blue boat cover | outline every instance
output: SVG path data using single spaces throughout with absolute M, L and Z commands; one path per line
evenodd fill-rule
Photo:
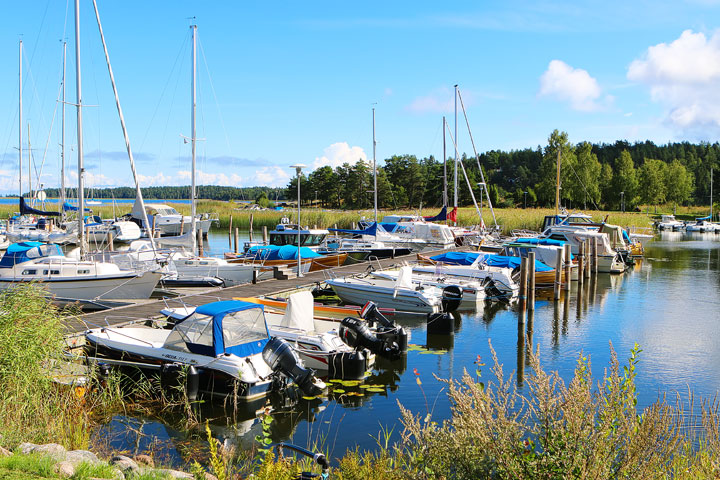
M 0 262 L 0 268 L 11 268 L 15 265 L 30 260 L 53 255 L 64 256 L 63 252 L 57 244 L 48 244 L 41 242 L 35 242 L 29 241 L 10 244 Z
M 377 231 L 377 224 L 375 222 L 363 230 L 341 229 L 337 229 L 329 228 L 328 231 L 330 231 L 342 233 L 346 233 L 356 235 L 376 235 Z
M 566 242 L 562 240 L 551 239 L 547 238 L 536 238 L 519 238 L 515 239 L 512 243 L 521 243 L 533 245 L 554 246 L 563 246 Z
M 26 204 L 24 197 L 20 196 L 19 199 L 19 207 L 21 215 L 28 215 L 51 216 L 60 216 L 59 212 L 48 211 L 44 211 L 37 209 L 31 207 Z
M 225 339 L 223 333 L 223 319 L 229 314 L 246 310 L 258 309 L 258 315 L 263 315 L 263 306 L 264 305 L 240 301 L 218 301 L 197 307 L 196 313 L 213 317 L 213 352 L 214 356 L 218 356 L 224 353 L 233 354 L 240 357 L 244 357 L 259 353 L 261 353 L 269 339 L 269 335 L 265 321 L 263 316 L 263 323 L 265 331 L 265 338 L 261 340 L 254 339 L 253 341 L 228 347 L 225 346 Z M 192 351 L 196 349 L 196 353 L 203 353 L 195 347 L 207 348 L 203 345 L 188 344 L 188 348 Z
M 696 221 L 700 221 L 709 220 L 707 221 L 711 220 L 711 216 L 705 216 L 707 217 L 697 218 L 696 217 Z
M 447 206 L 443 206 L 442 211 L 441 209 L 440 213 L 435 216 L 433 216 L 423 217 L 425 221 L 431 222 L 438 221 L 443 221 L 447 220 Z
M 434 256 L 429 258 L 438 262 L 450 263 L 460 265 L 471 265 L 476 259 L 482 255 L 480 259 L 480 263 L 490 266 L 509 268 L 513 269 L 519 267 L 522 257 L 516 257 L 493 254 L 482 254 L 475 252 L 446 252 L 446 253 Z M 550 271 L 552 268 L 536 259 L 535 266 L 536 272 Z
M 284 245 L 282 246 L 272 245 L 266 246 L 255 246 L 248 249 L 246 256 L 256 259 L 269 260 L 290 260 L 297 259 L 298 253 L 297 247 L 293 245 Z M 313 258 L 322 257 L 322 255 L 307 247 L 301 247 L 300 253 L 303 258 Z
M 79 207 L 73 205 L 66 201 L 67 202 L 64 202 L 62 207 L 64 211 L 77 211 Z M 91 208 L 84 207 L 85 212 L 92 212 Z

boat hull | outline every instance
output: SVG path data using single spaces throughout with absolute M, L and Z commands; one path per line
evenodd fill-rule
M 364 286 L 342 282 L 335 280 L 329 280 L 328 283 L 343 302 L 358 305 L 364 305 L 370 298 L 379 308 L 391 308 L 405 312 L 424 313 L 434 313 L 439 311 L 440 307 L 439 303 L 432 303 L 427 299 L 418 295 L 411 294 L 416 290 L 409 291 L 401 289 L 396 290 L 389 288 L 376 288 L 370 289 Z

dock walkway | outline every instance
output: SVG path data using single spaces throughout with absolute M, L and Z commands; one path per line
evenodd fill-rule
M 404 263 L 415 262 L 416 254 L 412 254 L 388 259 L 377 260 L 363 262 L 353 265 L 342 266 L 305 274 L 301 277 L 284 280 L 275 279 L 260 281 L 255 284 L 246 284 L 230 287 L 209 289 L 198 293 L 190 294 L 170 299 L 169 304 L 176 306 L 180 306 L 182 302 L 193 305 L 200 305 L 219 300 L 231 300 L 235 297 L 251 297 L 267 295 L 275 295 L 289 290 L 307 288 L 322 282 L 331 277 L 340 277 L 363 273 L 371 266 L 386 269 Z M 124 323 L 132 319 L 156 317 L 160 315 L 160 311 L 167 306 L 164 299 L 139 302 L 132 305 L 124 306 L 67 318 L 65 322 L 66 333 L 70 334 L 82 332 L 89 328 Z M 437 252 L 426 252 L 431 256 Z

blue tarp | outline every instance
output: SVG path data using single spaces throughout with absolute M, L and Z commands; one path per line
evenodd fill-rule
M 0 268 L 10 268 L 17 264 L 33 259 L 55 255 L 64 256 L 59 246 L 54 244 L 48 244 L 41 242 L 29 242 L 12 243 L 7 249 L 0 262 Z
M 541 238 L 518 238 L 511 243 L 521 243 L 533 245 L 554 246 L 563 246 L 566 242 L 561 240 Z
M 492 254 L 482 254 L 475 252 L 449 252 L 431 257 L 434 261 L 459 265 L 471 265 L 476 259 L 482 255 L 480 262 L 490 266 L 510 268 L 513 269 L 520 266 L 522 258 Z M 549 266 L 537 260 L 535 262 L 536 266 L 535 271 L 540 272 L 552 270 Z
M 706 220 L 710 221 L 711 220 L 711 216 L 705 216 L 707 217 L 697 218 L 696 217 L 696 221 L 702 221 Z
M 282 246 L 272 245 L 266 246 L 255 246 L 248 249 L 246 255 L 252 258 L 266 260 L 290 260 L 297 259 L 297 254 L 298 250 L 296 246 L 292 245 L 284 245 Z M 302 258 L 315 258 L 323 256 L 307 247 L 301 247 L 300 253 Z
M 269 338 L 266 323 L 265 328 L 266 339 L 261 340 L 254 340 L 250 342 L 229 347 L 225 347 L 223 332 L 223 319 L 227 314 L 251 309 L 259 309 L 261 313 L 263 310 L 263 305 L 240 301 L 219 301 L 197 307 L 196 313 L 213 317 L 213 345 L 214 355 L 218 356 L 225 353 L 234 354 L 240 357 L 244 357 L 255 354 L 261 353 Z M 191 343 L 187 348 L 191 348 Z M 199 347 L 205 347 L 203 344 Z
M 77 211 L 79 207 L 73 205 L 66 201 L 67 202 L 64 202 L 62 207 L 64 211 Z M 84 207 L 85 212 L 92 212 L 91 208 Z
M 376 235 L 377 231 L 377 223 L 374 223 L 365 229 L 361 230 L 341 229 L 337 229 L 329 228 L 328 230 L 333 232 L 346 233 L 356 235 Z

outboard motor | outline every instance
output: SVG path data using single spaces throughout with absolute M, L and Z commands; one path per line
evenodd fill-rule
M 442 294 L 442 299 L 441 303 L 443 312 L 447 313 L 455 311 L 459 306 L 461 302 L 463 297 L 462 290 L 459 286 L 455 285 L 451 285 L 444 288 Z
M 376 305 L 372 301 L 368 301 L 361 310 L 359 317 L 369 322 L 371 326 L 375 324 L 377 337 L 388 342 L 393 342 L 398 345 L 399 349 L 403 352 L 407 350 L 408 342 L 408 335 L 402 326 L 397 325 L 385 317 L 378 309 Z
M 373 334 L 366 323 L 358 319 L 351 317 L 346 317 L 341 321 L 341 325 L 338 333 L 341 339 L 349 346 L 357 349 L 366 348 L 372 352 L 383 357 L 391 359 L 397 358 L 401 355 L 402 351 L 397 343 L 384 340 Z
M 277 337 L 272 337 L 263 349 L 262 356 L 265 361 L 273 371 L 278 371 L 293 380 L 307 396 L 316 396 L 322 393 L 325 386 L 323 382 L 315 378 L 313 370 L 304 367 L 300 359 L 290 345 L 282 339 Z
M 485 296 L 486 300 L 493 300 L 498 301 L 509 302 L 508 295 L 501 290 L 497 285 L 495 281 L 489 277 L 486 277 L 483 281 L 482 285 L 484 286 Z

